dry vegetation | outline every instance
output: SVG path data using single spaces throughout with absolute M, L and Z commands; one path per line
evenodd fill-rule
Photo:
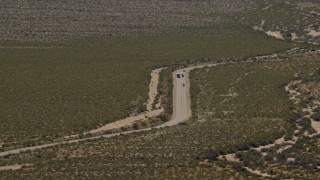
M 244 165 L 254 169 L 268 173 L 272 177 L 284 179 L 317 179 L 319 176 L 319 167 L 320 161 L 319 156 L 320 148 L 319 137 L 320 133 L 318 117 L 319 117 L 319 97 L 318 93 L 319 89 L 319 69 L 312 73 L 306 74 L 302 74 L 293 82 L 295 82 L 289 89 L 289 94 L 295 102 L 294 110 L 295 114 L 291 119 L 292 123 L 296 125 L 296 130 L 288 138 L 292 138 L 291 143 L 281 144 L 268 148 L 262 149 L 262 152 L 253 150 L 245 152 L 240 152 L 236 155 Z
M 80 1 L 72 0 L 59 2 L 46 0 L 42 1 L 2 0 L 0 4 L 0 23 L 5 25 L 0 27 L 0 125 L 0 151 L 55 141 L 64 136 L 83 133 L 102 125 L 145 110 L 150 73 L 152 69 L 161 66 L 171 66 L 163 72 L 160 79 L 159 94 L 167 114 L 162 120 L 167 120 L 172 111 L 172 87 L 171 70 L 178 66 L 199 62 L 206 62 L 221 58 L 232 58 L 234 63 L 246 59 L 246 57 L 281 52 L 293 47 L 308 47 L 313 51 L 318 47 L 309 45 L 319 43 L 319 25 L 319 2 L 315 0 L 218 0 L 208 1 L 172 0 L 156 1 L 136 0 Z M 0 169 L 16 166 L 23 169 L 15 171 L 0 171 L 0 179 L 69 178 L 147 178 L 168 179 L 172 178 L 219 179 L 251 179 L 264 178 L 244 168 L 255 169 L 279 178 L 301 178 L 316 179 L 319 171 L 319 136 L 309 136 L 315 132 L 311 123 L 319 120 L 320 108 L 312 108 L 313 113 L 303 111 L 319 99 L 318 82 L 319 56 L 302 54 L 292 56 L 276 54 L 274 59 L 266 57 L 259 60 L 285 60 L 280 62 L 237 63 L 211 68 L 206 68 L 192 72 L 192 100 L 193 118 L 187 122 L 172 128 L 159 129 L 140 133 L 49 148 L 0 158 Z M 298 105 L 290 101 L 284 87 L 295 78 L 303 81 L 295 89 L 301 93 Z M 269 144 L 282 137 L 289 141 L 296 139 L 287 149 L 279 152 L 284 146 L 276 145 L 257 153 L 251 148 Z M 258 30 L 274 32 L 285 41 L 273 39 L 253 30 L 254 25 Z M 230 162 L 217 156 L 232 153 L 242 162 Z M 149 122 L 138 122 L 137 128 L 159 123 L 160 117 Z
M 124 37 L 94 38 L 68 42 L 63 44 L 61 48 L 33 49 L 19 49 L 11 48 L 1 49 L 0 81 L 2 86 L 0 96 L 3 101 L 0 110 L 2 116 L 0 130 L 1 128 L 0 142 L 4 143 L 2 150 L 16 147 L 27 146 L 44 143 L 68 135 L 86 132 L 97 127 L 145 110 L 150 73 L 155 67 L 181 63 L 194 62 L 204 57 L 214 58 L 223 57 L 249 56 L 258 54 L 266 54 L 292 47 L 289 44 L 275 40 L 258 33 L 235 31 L 234 33 L 222 32 L 218 35 L 213 34 L 205 36 L 202 32 L 183 34 L 175 34 L 159 36 L 150 36 L 144 35 L 132 37 Z M 29 46 L 39 47 L 49 46 L 45 43 L 27 43 L 5 42 L 6 47 Z
M 36 177 L 56 178 L 63 177 L 68 178 L 82 176 L 92 177 L 129 178 L 164 178 L 181 177 L 208 178 L 229 177 L 237 175 L 237 171 L 232 168 L 222 168 L 209 165 L 201 165 L 200 161 L 202 161 L 207 157 L 206 152 L 212 149 L 224 149 L 231 152 L 235 144 L 244 144 L 249 141 L 254 142 L 263 141 L 268 134 L 272 134 L 276 137 L 280 135 L 274 127 L 278 129 L 284 126 L 284 122 L 276 121 L 272 123 L 266 121 L 252 120 L 229 120 L 227 121 L 209 121 L 202 123 L 191 122 L 186 125 L 180 125 L 174 128 L 155 130 L 149 132 L 117 137 L 111 139 L 94 141 L 47 149 L 15 156 L 1 158 L 1 164 L 28 162 L 33 162 L 34 164 L 31 169 L 26 168 L 21 171 L 11 172 L 1 172 L 3 177 Z
M 266 62 L 240 63 L 199 70 L 192 73 L 193 81 L 192 80 L 193 104 L 205 97 L 214 103 L 208 103 L 202 108 L 201 104 L 195 104 L 197 110 L 192 120 L 172 128 L 159 129 L 151 131 L 105 139 L 91 141 L 49 148 L 1 158 L 0 165 L 21 164 L 33 164 L 32 168 L 25 167 L 21 170 L 12 172 L 1 172 L 2 177 L 25 178 L 35 177 L 58 178 L 64 177 L 73 178 L 81 177 L 138 178 L 171 178 L 175 177 L 184 178 L 225 178 L 238 177 L 242 179 L 255 179 L 259 176 L 248 171 L 241 164 L 224 160 L 217 160 L 218 155 L 233 153 L 242 154 L 237 152 L 261 145 L 266 145 L 285 135 L 289 137 L 296 128 L 294 121 L 290 120 L 293 113 L 294 104 L 289 101 L 284 87 L 285 83 L 295 79 L 296 73 L 301 77 L 307 76 L 318 69 L 320 65 L 317 57 L 312 55 L 308 57 L 297 57 L 278 62 Z M 231 94 L 229 88 L 233 88 L 239 96 L 233 96 L 234 100 L 224 101 L 228 97 L 219 95 Z M 220 112 L 221 105 L 225 108 L 230 107 L 235 112 L 229 116 Z M 199 119 L 199 115 L 215 113 L 215 116 L 208 116 Z M 312 171 L 302 169 L 306 166 L 301 165 L 301 172 L 308 174 Z M 267 108 L 269 107 L 278 106 L 282 104 L 281 109 Z M 242 116 L 238 118 L 237 111 L 241 111 Z M 258 81 L 262 76 L 264 81 Z M 251 164 L 257 162 L 248 160 Z M 226 71 L 219 71 L 223 67 Z M 218 86 L 211 86 L 212 82 Z M 233 106 L 226 106 L 229 102 Z M 267 96 L 261 95 L 263 91 Z M 244 165 L 251 167 L 250 163 Z M 254 98 L 258 95 L 262 98 Z M 249 74 L 245 72 L 256 72 Z
M 79 1 L 75 0 L 63 1 L 56 2 L 56 1 L 45 0 L 40 2 L 35 0 L 30 1 L 14 0 L 2 0 L 0 7 L 0 23 L 5 23 L 6 25 L 0 27 L 0 34 L 1 40 L 35 40 L 48 41 L 66 39 L 97 35 L 124 35 L 140 33 L 155 33 L 171 31 L 175 29 L 185 30 L 192 29 L 214 27 L 219 24 L 228 22 L 225 14 L 231 15 L 240 11 L 248 10 L 253 7 L 245 0 L 233 0 L 223 1 L 219 0 L 207 1 L 187 1 L 167 0 L 163 1 L 131 0 L 110 0 L 106 1 L 100 0 Z
M 253 55 L 259 52 L 269 53 L 277 49 L 284 49 L 290 46 L 254 33 L 245 37 L 235 37 L 225 38 L 215 36 L 203 37 L 194 34 L 187 36 L 182 35 L 159 37 L 148 36 L 125 38 L 114 38 L 77 41 L 76 45 L 70 43 L 64 48 L 40 49 L 3 49 L 1 54 L 0 79 L 2 86 L 0 98 L 7 103 L 1 104 L 1 133 L 0 142 L 4 143 L 3 148 L 11 148 L 17 146 L 28 146 L 41 143 L 67 135 L 81 133 L 102 125 L 125 117 L 129 115 L 143 110 L 147 97 L 150 72 L 156 66 L 182 62 L 187 58 L 195 60 L 203 56 L 212 57 L 246 55 Z M 236 40 L 253 48 L 245 49 L 240 45 L 236 48 L 232 45 Z M 247 41 L 247 37 L 260 40 L 256 42 Z M 229 53 L 231 49 L 240 49 L 233 53 Z M 224 38 L 224 45 L 218 43 Z
M 275 62 L 263 62 L 248 64 L 236 64 L 223 67 L 227 74 L 223 74 L 228 80 L 220 77 L 222 73 L 219 68 L 211 69 L 203 69 L 194 72 L 194 82 L 199 86 L 193 86 L 195 95 L 194 104 L 196 111 L 195 117 L 201 122 L 217 118 L 221 120 L 232 117 L 239 119 L 242 117 L 264 120 L 274 123 L 270 119 L 277 119 L 288 123 L 285 129 L 286 132 L 284 138 L 278 138 L 275 144 L 268 145 L 271 141 L 266 141 L 259 145 L 253 143 L 238 147 L 238 152 L 234 153 L 228 153 L 215 151 L 216 156 L 221 155 L 219 160 L 214 163 L 229 167 L 236 165 L 244 172 L 248 171 L 262 177 L 267 177 L 291 179 L 317 179 L 320 161 L 318 156 L 319 150 L 319 102 L 318 89 L 320 60 L 319 62 L 319 55 L 304 56 L 296 57 L 292 57 L 291 61 Z M 284 93 L 284 85 L 289 86 L 289 96 L 292 103 L 288 102 Z M 294 80 L 295 83 L 290 86 L 286 84 Z M 254 86 L 248 86 L 248 82 L 254 82 Z M 228 154 L 224 159 L 224 154 Z
M 252 12 L 251 19 L 248 20 L 248 22 L 255 23 L 255 29 L 263 31 L 272 36 L 289 41 L 307 42 L 313 44 L 319 44 L 320 31 L 319 24 L 320 13 L 319 9 L 320 5 L 319 1 L 315 0 L 263 0 L 265 1 L 260 1 L 259 6 L 260 12 Z

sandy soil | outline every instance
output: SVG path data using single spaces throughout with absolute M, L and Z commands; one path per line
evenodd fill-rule
M 272 176 L 266 173 L 264 173 L 258 170 L 254 170 L 247 167 L 244 167 L 246 170 L 254 174 L 264 177 L 272 177 Z
M 296 33 L 291 33 L 292 39 L 292 40 L 296 40 L 300 38 L 299 37 Z
M 6 166 L 0 166 L 0 170 L 17 170 L 22 168 L 22 165 L 10 165 Z
M 261 20 L 261 24 L 259 25 L 254 26 L 253 29 L 257 31 L 263 31 L 263 27 L 266 21 L 265 20 Z
M 227 161 L 234 162 L 240 162 L 240 160 L 234 156 L 237 156 L 234 154 L 228 154 L 224 156 L 221 157 L 224 157 Z M 220 156 L 219 158 L 221 158 Z
M 123 127 L 131 125 L 135 123 L 136 121 L 148 119 L 146 118 L 150 117 L 154 117 L 158 115 L 162 112 L 163 112 L 163 108 L 151 111 L 147 111 L 146 113 L 140 114 L 136 116 L 128 117 L 124 119 L 108 124 L 105 125 L 96 129 L 90 131 L 84 134 L 96 133 L 106 131 Z
M 269 36 L 275 37 L 275 38 L 279 39 L 284 40 L 284 39 L 280 31 L 269 31 L 271 30 L 264 32 Z
M 149 98 L 147 104 L 147 110 L 150 111 L 152 110 L 152 105 L 154 102 L 158 91 L 157 86 L 158 88 L 159 78 L 160 72 L 164 69 L 166 68 L 158 68 L 160 69 L 156 69 L 151 72 L 151 81 L 149 87 L 149 91 L 148 96 Z M 162 103 L 158 103 L 157 105 L 156 103 L 156 108 L 160 108 L 160 104 Z
M 320 36 L 320 32 L 313 30 L 309 30 L 311 31 L 307 34 L 313 37 L 317 37 Z
M 21 165 L 17 164 L 15 165 L 10 165 L 4 166 L 0 166 L 0 171 L 11 170 L 18 170 L 23 168 L 23 166 L 32 166 L 32 164 L 25 164 Z
M 318 132 L 316 133 L 320 133 L 320 122 L 318 121 L 314 121 L 314 119 L 311 123 L 312 127 Z

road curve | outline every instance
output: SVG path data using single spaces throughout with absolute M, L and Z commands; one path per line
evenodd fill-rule
M 148 131 L 154 128 L 158 129 L 159 128 L 167 127 L 176 125 L 187 120 L 191 117 L 191 108 L 190 89 L 189 72 L 196 68 L 202 68 L 206 66 L 210 67 L 224 64 L 226 63 L 213 63 L 215 64 L 200 65 L 181 69 L 174 71 L 172 75 L 173 79 L 173 114 L 172 119 L 161 125 L 151 128 L 142 129 L 122 132 L 95 136 L 82 138 L 78 139 L 64 141 L 46 144 L 29 147 L 16 149 L 0 152 L 0 157 L 13 154 L 18 154 L 22 152 L 45 148 L 55 146 L 66 144 L 74 143 L 102 138 L 108 138 L 116 136 L 146 131 Z M 176 73 L 183 73 L 184 77 L 180 78 L 176 78 Z

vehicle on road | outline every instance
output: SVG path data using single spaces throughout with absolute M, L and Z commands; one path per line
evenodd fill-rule
M 183 73 L 178 73 L 176 74 L 177 78 L 181 78 L 185 76 L 184 75 Z

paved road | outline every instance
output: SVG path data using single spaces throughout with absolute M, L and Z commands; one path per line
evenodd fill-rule
M 169 121 L 161 125 L 154 127 L 155 128 L 161 128 L 169 126 L 173 126 L 187 120 L 191 117 L 191 107 L 189 91 L 190 84 L 189 81 L 189 72 L 196 67 L 191 67 L 193 68 L 188 68 L 182 69 L 175 71 L 172 75 L 174 80 L 173 99 L 173 118 Z M 61 142 L 52 143 L 41 145 L 23 148 L 16 149 L 3 152 L 0 152 L 0 157 L 12 154 L 17 154 L 26 151 L 34 150 L 44 148 L 65 144 L 76 143 L 78 142 L 90 140 L 102 138 L 108 138 L 116 136 L 123 134 L 127 134 L 151 130 L 153 128 L 147 128 L 145 129 L 135 130 L 118 133 L 109 134 L 83 138 L 81 139 L 70 140 Z M 183 78 L 177 78 L 176 75 L 177 72 L 185 74 Z
M 159 126 L 158 127 L 158 128 L 167 126 L 171 126 L 176 125 L 184 121 L 188 120 L 191 116 L 191 110 L 190 95 L 189 91 L 190 87 L 189 78 L 189 71 L 186 71 L 186 69 L 182 69 L 175 71 L 172 75 L 174 80 L 173 99 L 173 116 L 171 120 Z M 183 73 L 185 77 L 177 78 L 176 76 L 177 73 Z

